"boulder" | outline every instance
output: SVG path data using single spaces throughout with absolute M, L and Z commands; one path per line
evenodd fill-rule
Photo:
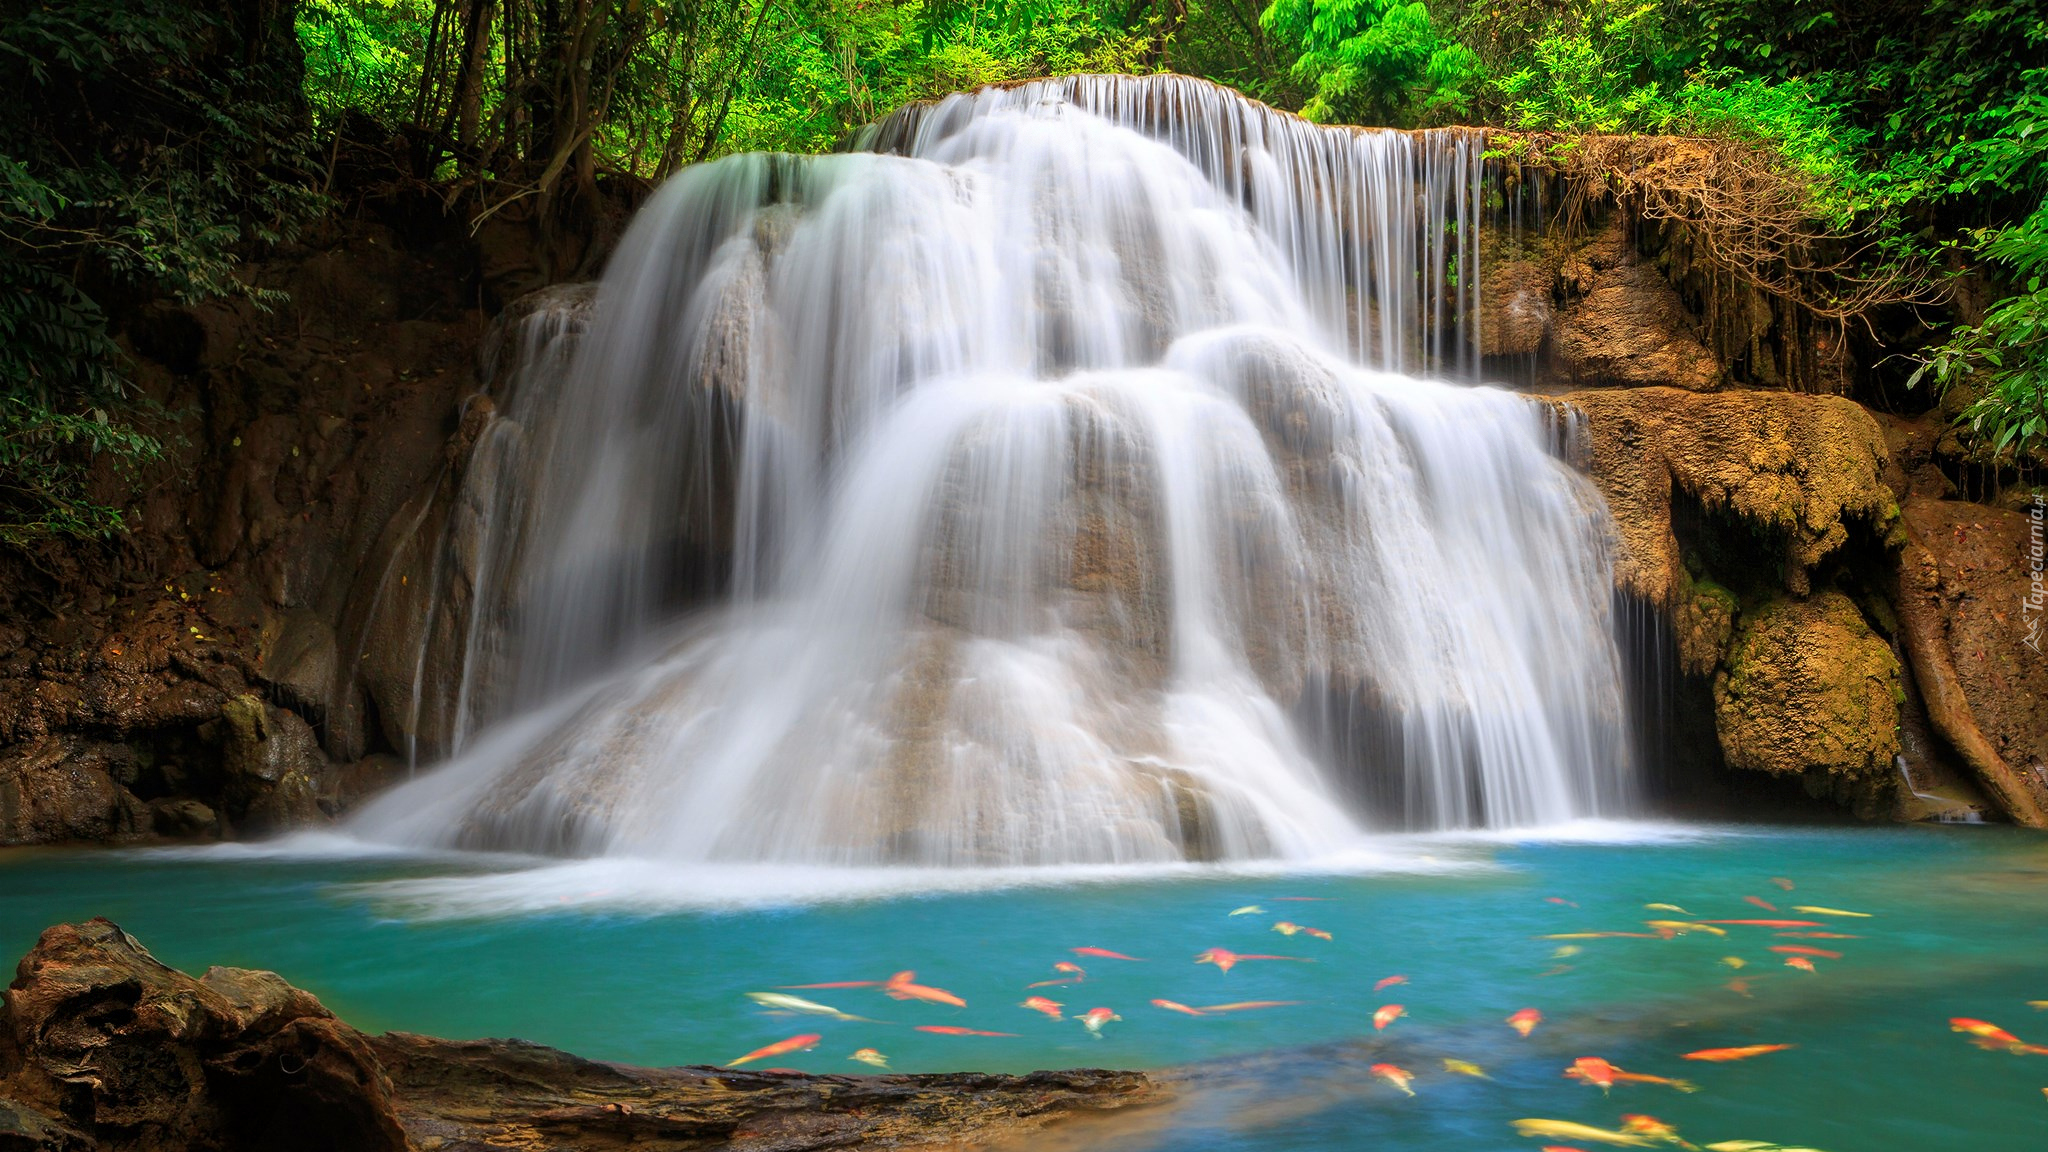
M 113 840 L 149 831 L 153 822 L 146 808 L 114 778 L 117 768 L 101 748 L 71 736 L 47 736 L 0 753 L 0 845 Z
M 1854 805 L 1861 816 L 1874 816 L 1890 798 L 1893 759 L 1899 752 L 1898 728 L 1903 694 L 1900 666 L 1886 641 L 1873 632 L 1854 603 L 1840 592 L 1825 589 L 1803 599 L 1780 597 L 1744 608 L 1737 619 L 1733 640 L 1714 682 L 1716 728 L 1727 764 L 1735 768 L 1802 777 L 1810 793 Z
M 231 697 L 222 707 L 219 731 L 222 737 L 223 798 L 238 825 L 257 834 L 313 823 L 324 818 L 319 802 L 328 765 L 310 726 L 294 713 L 270 704 L 251 693 Z
M 1620 538 L 1615 578 L 1623 590 L 1670 609 L 1686 593 L 1686 578 L 1673 525 L 1673 500 L 1681 494 L 1706 509 L 1728 515 L 1769 539 L 1779 548 L 1782 584 L 1796 595 L 1806 591 L 1810 569 L 1849 542 L 1853 525 L 1884 537 L 1897 517 L 1897 504 L 1884 479 L 1888 460 L 1884 434 L 1870 414 L 1855 402 L 1838 396 L 1750 391 L 1698 394 L 1671 388 L 1572 391 L 1560 401 L 1585 416 L 1590 472 L 1613 512 Z

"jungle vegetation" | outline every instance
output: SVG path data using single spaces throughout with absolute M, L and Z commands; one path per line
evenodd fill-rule
M 473 219 L 514 204 L 544 220 L 580 212 L 605 181 L 652 182 L 687 164 L 745 150 L 819 151 L 898 104 L 1003 80 L 1077 71 L 1176 71 L 1210 78 L 1318 121 L 1415 126 L 1461 123 L 1513 129 L 1565 167 L 1601 154 L 1588 142 L 1634 132 L 1715 140 L 1786 192 L 1816 236 L 1856 238 L 1829 307 L 1906 307 L 1919 334 L 1905 382 L 1944 390 L 1982 453 L 2026 467 L 2048 446 L 2048 0 L 62 0 L 0 0 L 0 458 L 0 544 L 120 533 L 123 486 L 163 452 L 149 404 L 131 383 L 123 336 L 151 303 L 253 294 L 236 270 L 344 201 L 343 157 L 376 156 L 388 178 L 432 187 L 447 211 Z

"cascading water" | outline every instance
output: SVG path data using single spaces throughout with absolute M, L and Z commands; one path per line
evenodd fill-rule
M 448 713 L 454 760 L 368 808 L 357 827 L 402 842 L 563 853 L 843 864 L 1026 864 L 1313 856 L 1354 842 L 1363 829 L 1537 825 L 1626 809 L 1631 789 L 1611 615 L 1606 510 L 1591 486 L 1557 458 L 1558 423 L 1547 407 L 1511 394 L 1396 374 L 1476 375 L 1478 135 L 1320 129 L 1197 80 L 1082 77 L 995 89 L 903 111 L 865 135 L 860 151 L 816 158 L 744 155 L 685 170 L 643 209 L 607 272 L 590 330 L 568 357 L 562 330 L 539 328 L 459 497 L 475 532 L 458 544 L 467 600 L 459 688 L 425 705 Z M 710 580 L 723 589 L 716 609 L 683 611 Z

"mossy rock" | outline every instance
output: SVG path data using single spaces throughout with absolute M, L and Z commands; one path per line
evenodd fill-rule
M 1736 624 L 1735 635 L 1715 681 L 1716 728 L 1727 763 L 1736 768 L 1803 777 L 1809 791 L 1874 811 L 1890 779 L 1891 764 L 1899 751 L 1898 726 L 1903 693 L 1900 666 L 1889 645 L 1871 629 L 1852 600 L 1839 592 L 1825 589 L 1805 599 L 1777 598 L 1744 608 Z

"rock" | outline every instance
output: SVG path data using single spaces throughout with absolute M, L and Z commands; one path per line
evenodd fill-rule
M 394 1107 L 390 1085 L 363 1037 L 332 1017 L 315 999 L 270 974 L 215 968 L 199 981 L 163 965 L 110 921 L 49 928 L 22 962 L 0 1010 L 0 1099 L 60 1136 L 27 1146 L 38 1148 L 86 1147 L 141 1152 L 205 1148 L 236 1152 L 288 1147 L 339 1152 L 401 1152 L 409 1147 Z
M 158 834 L 175 838 L 213 837 L 219 835 L 222 831 L 218 816 L 213 809 L 202 802 L 192 798 L 168 798 L 150 802 L 151 826 Z
M 110 774 L 106 757 L 91 743 L 67 736 L 50 736 L 9 749 L 0 756 L 0 845 L 112 840 L 147 831 L 152 824 L 147 810 Z
M 1851 400 L 1836 396 L 1742 391 L 1701 395 L 1667 387 L 1569 392 L 1560 400 L 1586 416 L 1591 473 L 1614 514 L 1620 538 L 1615 573 L 1621 589 L 1668 608 L 1677 605 L 1687 586 L 1673 525 L 1673 500 L 1681 494 L 1708 510 L 1727 514 L 1775 542 L 1781 553 L 1782 580 L 1789 592 L 1804 593 L 1811 568 L 1847 543 L 1854 525 L 1881 539 L 1897 517 L 1897 504 L 1884 479 L 1888 459 L 1884 435 L 1867 411 Z
M 647 1069 L 599 1063 L 517 1040 L 448 1041 L 400 1033 L 365 1038 L 273 973 L 214 967 L 198 980 L 164 966 L 114 924 L 102 919 L 50 928 L 23 962 L 0 1010 L 0 1149 L 252 1152 L 283 1148 L 356 1152 L 514 1148 L 575 1152 L 632 1146 L 770 1151 L 977 1146 L 1032 1134 L 1064 1118 L 1160 1103 L 1168 1093 L 1140 1073 L 1082 1070 L 1012 1076 L 983 1074 L 827 1076 L 703 1068 Z
M 1855 804 L 1860 816 L 1878 815 L 1880 801 L 1888 801 L 1903 692 L 1899 665 L 1888 644 L 1873 632 L 1849 597 L 1827 589 L 1804 599 L 1784 597 L 1744 608 L 1738 619 L 1733 641 L 1714 683 L 1716 727 L 1727 763 L 1734 768 L 1804 777 L 1809 793 Z
M 1693 391 L 1712 389 L 1720 383 L 1725 369 L 1699 338 L 1692 318 L 1675 290 L 1653 266 L 1631 259 L 1607 270 L 1594 272 L 1589 292 L 1558 315 L 1552 335 L 1552 355 L 1557 373 L 1574 385 L 1666 385 Z
M 1993 801 L 2011 820 L 2035 826 L 2048 825 L 2048 661 L 2041 652 L 2048 626 L 2048 592 L 2042 589 L 2044 519 L 1976 504 L 1936 500 L 1916 495 L 1906 501 L 1903 524 L 1909 541 L 1900 556 L 1893 598 L 1905 647 L 1934 729 L 1961 757 Z
M 221 708 L 223 797 L 231 817 L 246 830 L 259 834 L 314 823 L 324 818 L 319 803 L 326 763 L 312 729 L 298 715 L 270 704 L 250 693 L 230 698 Z

